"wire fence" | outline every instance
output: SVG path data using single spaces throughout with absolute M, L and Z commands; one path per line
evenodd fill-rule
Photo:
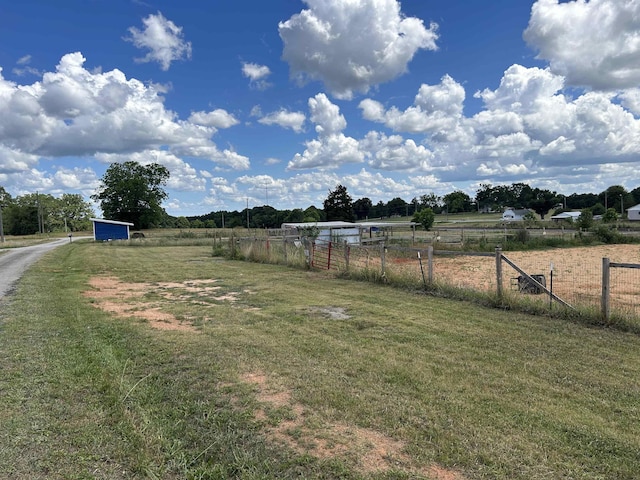
M 417 287 L 454 289 L 500 297 L 503 301 L 519 303 L 550 309 L 569 309 L 601 316 L 607 322 L 622 319 L 627 323 L 637 323 L 640 327 L 640 246 L 636 244 L 594 246 L 533 251 L 485 253 L 435 249 L 431 246 L 411 247 L 382 243 L 363 245 L 327 242 L 315 242 L 286 237 L 282 238 L 258 238 L 238 240 L 244 258 L 310 268 Z M 603 259 L 608 259 L 610 266 L 604 279 Z

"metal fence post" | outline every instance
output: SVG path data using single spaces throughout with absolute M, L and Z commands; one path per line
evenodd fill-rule
M 606 257 L 602 259 L 602 298 L 601 300 L 602 316 L 606 323 L 610 320 L 610 259 Z
M 381 273 L 383 277 L 385 276 L 386 268 L 385 261 L 386 263 L 385 252 L 385 243 L 381 241 L 380 245 L 381 265 Z
M 503 294 L 502 269 L 502 251 L 500 247 L 496 247 L 495 251 L 496 267 L 497 292 L 498 299 L 502 299 Z
M 429 284 L 433 284 L 433 253 L 434 251 L 433 246 L 429 245 L 428 248 L 427 252 L 428 256 L 428 280 Z

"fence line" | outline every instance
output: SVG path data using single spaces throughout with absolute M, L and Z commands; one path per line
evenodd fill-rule
M 553 308 L 554 304 L 569 309 L 588 310 L 610 322 L 612 318 L 640 319 L 638 300 L 640 293 L 640 264 L 614 262 L 591 255 L 587 247 L 575 250 L 577 257 L 570 257 L 571 248 L 529 252 L 510 252 L 507 258 L 498 247 L 494 253 L 447 250 L 436 250 L 432 245 L 411 247 L 381 243 L 360 245 L 343 242 L 314 242 L 310 240 L 285 237 L 279 239 L 271 238 L 240 239 L 245 258 L 345 273 L 363 275 L 369 278 L 384 278 L 405 284 L 428 287 L 451 287 L 494 295 L 505 301 L 523 301 L 536 304 L 543 308 Z M 621 279 L 621 270 L 636 272 L 633 279 Z M 615 246 L 610 251 L 617 254 L 621 246 Z

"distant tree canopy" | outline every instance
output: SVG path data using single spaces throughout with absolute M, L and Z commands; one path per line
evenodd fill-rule
M 160 225 L 165 213 L 160 203 L 168 196 L 163 188 L 169 179 L 169 172 L 164 166 L 154 163 L 147 165 L 143 165 L 133 161 L 111 164 L 101 179 L 101 183 L 96 192 L 91 198 L 99 203 L 106 219 L 122 221 L 133 223 L 136 228 L 148 228 Z
M 521 208 L 530 208 L 543 218 L 555 206 L 562 201 L 562 197 L 555 192 L 545 189 L 533 188 L 526 184 L 522 183 L 515 183 L 511 185 L 505 185 L 493 186 L 489 184 L 482 184 L 480 189 L 476 192 L 476 202 L 479 210 L 487 210 L 500 211 L 506 207 Z
M 345 186 L 338 184 L 334 190 L 329 192 L 329 194 L 323 205 L 327 221 L 345 221 L 350 222 L 354 220 L 355 218 L 352 199 Z
M 4 188 L 0 186 L 0 205 L 3 215 L 3 232 L 8 235 L 27 235 L 60 231 L 75 231 L 86 230 L 91 227 L 90 219 L 94 214 L 90 204 L 84 200 L 80 194 L 65 194 L 57 198 L 47 194 L 34 193 L 12 198 Z
M 430 230 L 435 220 L 435 214 L 431 208 L 427 207 L 417 212 L 413 215 L 412 221 L 420 224 L 426 230 Z

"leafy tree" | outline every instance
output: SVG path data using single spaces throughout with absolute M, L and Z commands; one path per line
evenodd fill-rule
M 469 195 L 459 190 L 458 190 L 444 196 L 442 200 L 447 207 L 448 213 L 454 213 L 467 212 L 472 210 L 472 201 Z
M 186 229 L 190 228 L 191 224 L 191 222 L 184 216 L 179 216 L 176 220 L 175 224 L 175 228 Z
M 58 217 L 53 221 L 61 228 L 65 228 L 65 230 L 75 231 L 86 230 L 90 228 L 91 224 L 90 218 L 94 215 L 91 205 L 79 194 L 68 194 L 64 193 L 54 204 L 55 214 Z
M 318 222 L 323 220 L 323 218 L 327 218 L 324 216 L 324 212 L 312 205 L 308 207 L 308 208 L 304 210 L 304 222 Z
M 387 211 L 388 215 L 398 215 L 402 216 L 406 215 L 407 207 L 407 202 L 401 198 L 395 197 L 387 203 Z
M 603 213 L 602 221 L 605 223 L 612 223 L 616 222 L 618 218 L 618 214 L 614 208 L 608 208 L 604 214 Z
M 634 196 L 626 191 L 624 187 L 620 185 L 615 185 L 609 187 L 598 196 L 603 204 L 604 202 L 606 209 L 611 208 L 623 215 L 626 208 L 633 206 L 634 202 Z
M 345 186 L 338 184 L 334 190 L 329 192 L 328 198 L 324 200 L 324 211 L 326 215 L 327 221 L 341 221 L 352 222 L 355 218 L 353 207 L 352 199 Z
M 566 204 L 566 208 L 572 210 L 570 209 L 582 210 L 586 208 L 591 208 L 599 202 L 599 198 L 597 194 L 590 193 L 586 193 L 580 194 L 574 193 L 564 198 Z M 603 211 L 598 214 L 604 213 L 604 207 Z
M 595 215 L 605 215 L 603 214 L 607 211 L 602 203 L 596 203 L 591 209 L 592 213 Z
M 414 214 L 412 220 L 414 222 L 421 224 L 425 230 L 430 230 L 435 220 L 435 215 L 434 211 L 430 208 L 424 208 Z
M 382 218 L 388 216 L 386 204 L 383 203 L 385 202 L 380 201 L 370 209 L 370 217 L 373 218 Z
M 533 209 L 536 213 L 540 215 L 541 219 L 544 219 L 544 217 L 553 207 L 559 203 L 560 198 L 555 191 L 543 190 L 537 188 L 532 190 L 532 196 L 527 201 L 525 207 Z
M 13 202 L 13 200 L 10 194 L 6 191 L 4 187 L 0 186 L 0 206 L 7 206 Z
M 354 201 L 353 206 L 354 212 L 358 220 L 362 220 L 368 218 L 371 210 L 373 206 L 372 202 L 369 198 L 365 197 Z
M 593 213 L 591 209 L 585 208 L 581 212 L 576 222 L 576 227 L 580 230 L 587 230 L 591 228 L 594 224 Z
M 287 213 L 285 220 L 287 222 L 304 222 L 304 212 L 301 208 L 296 208 Z
M 435 213 L 439 213 L 441 209 L 442 205 L 442 199 L 434 193 L 422 195 L 416 200 L 420 208 L 431 208 Z
M 149 228 L 160 223 L 165 213 L 161 206 L 162 201 L 168 197 L 164 189 L 170 174 L 164 166 L 154 163 L 145 166 L 133 161 L 111 164 L 101 179 L 101 183 L 95 194 L 91 196 L 94 201 L 98 201 L 105 217 L 112 220 L 124 221 L 133 223 L 136 228 Z

